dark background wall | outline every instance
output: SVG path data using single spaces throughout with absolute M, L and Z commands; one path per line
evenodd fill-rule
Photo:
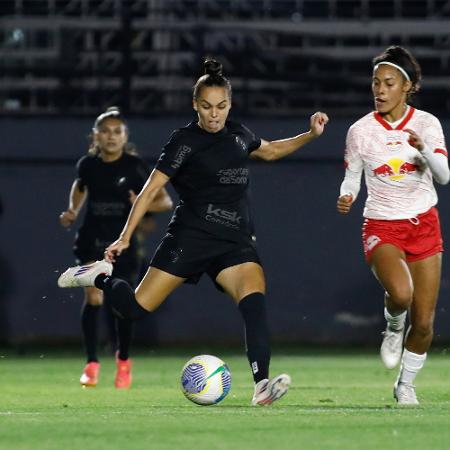
M 364 261 L 360 240 L 364 190 L 350 216 L 342 217 L 335 212 L 335 204 L 343 174 L 342 158 L 346 131 L 352 120 L 341 119 L 331 122 L 324 136 L 301 150 L 291 159 L 273 164 L 251 162 L 253 208 L 259 247 L 267 276 L 271 326 L 276 342 L 354 342 L 363 344 L 378 342 L 383 326 L 382 305 L 383 293 Z M 55 282 L 60 272 L 73 262 L 71 247 L 75 229 L 63 230 L 58 223 L 58 214 L 66 207 L 69 189 L 75 174 L 74 163 L 86 150 L 91 121 L 77 118 L 51 118 L 3 119 L 0 123 L 0 193 L 4 210 L 0 222 L 0 338 L 17 344 L 34 341 L 67 342 L 80 340 L 79 313 L 83 291 L 58 289 Z M 136 340 L 147 343 L 177 343 L 208 340 L 212 342 L 233 343 L 242 340 L 241 320 L 236 309 L 227 297 L 216 290 L 205 276 L 197 287 L 183 285 L 154 315 L 137 325 Z M 172 129 L 189 121 L 189 116 L 166 119 L 130 119 L 131 140 L 137 144 L 141 154 L 152 164 Z M 286 137 L 307 129 L 308 120 L 244 120 L 245 124 L 266 139 Z M 450 291 L 449 265 L 444 254 L 442 287 L 436 319 L 436 342 L 450 342 L 448 314 Z M 438 187 L 442 225 L 445 241 L 450 239 L 449 187 Z M 157 218 L 158 230 L 147 239 L 149 257 L 163 233 L 171 214 L 162 214 Z M 449 121 L 443 123 L 448 137 L 450 133 Z

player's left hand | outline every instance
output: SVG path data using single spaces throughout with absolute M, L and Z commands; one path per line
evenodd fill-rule
M 319 111 L 313 114 L 310 119 L 310 132 L 316 137 L 320 136 L 324 131 L 325 126 L 328 122 L 329 120 L 328 115 L 324 113 Z
M 353 196 L 350 194 L 346 194 L 339 197 L 337 203 L 337 211 L 341 214 L 348 214 L 350 211 L 351 207 L 353 203 Z
M 424 148 L 424 143 L 422 139 L 414 130 L 410 129 L 404 129 L 403 131 L 409 134 L 408 141 L 409 145 L 410 145 L 415 148 L 419 151 L 422 151 Z
M 107 247 L 104 253 L 104 259 L 109 262 L 113 263 L 116 262 L 116 258 L 126 249 L 129 247 L 130 243 L 124 239 L 123 238 L 119 238 Z

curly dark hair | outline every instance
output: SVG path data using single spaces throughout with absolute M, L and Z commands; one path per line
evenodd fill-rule
M 373 67 L 374 67 L 383 62 L 389 62 L 400 66 L 408 75 L 412 84 L 412 86 L 408 94 L 408 98 L 409 98 L 420 90 L 421 74 L 421 68 L 415 57 L 406 49 L 400 46 L 390 46 L 372 60 Z

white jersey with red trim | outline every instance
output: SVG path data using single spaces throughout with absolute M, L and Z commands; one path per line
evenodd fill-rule
M 433 175 L 437 182 L 444 184 L 448 183 L 449 174 L 446 145 L 441 125 L 437 118 L 428 113 L 409 106 L 404 116 L 396 123 L 389 123 L 376 112 L 372 112 L 361 118 L 350 127 L 347 135 L 345 155 L 346 175 L 341 187 L 341 195 L 351 194 L 355 200 L 359 192 L 361 176 L 364 170 L 368 194 L 363 217 L 386 220 L 409 219 L 428 210 L 437 203 L 437 195 L 433 183 Z M 420 152 L 408 143 L 409 134 L 403 129 L 411 129 L 421 137 L 425 144 L 424 150 Z

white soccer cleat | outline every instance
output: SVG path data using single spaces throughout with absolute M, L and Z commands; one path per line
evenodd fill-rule
M 89 265 L 77 266 L 69 268 L 58 278 L 58 286 L 61 288 L 84 287 L 93 287 L 95 279 L 99 274 L 111 275 L 113 270 L 113 265 L 109 262 L 103 260 L 101 261 L 97 261 Z
M 383 339 L 380 350 L 380 355 L 383 362 L 386 368 L 391 369 L 395 368 L 400 362 L 403 348 L 403 344 L 404 328 L 398 331 L 392 330 L 390 329 L 389 324 L 383 334 Z
M 280 398 L 287 393 L 291 380 L 290 376 L 286 374 L 282 374 L 273 378 L 269 381 L 268 379 L 264 379 L 258 382 L 255 387 L 254 395 L 252 399 L 252 405 L 269 405 Z
M 395 399 L 396 399 L 398 404 L 403 405 L 418 405 L 419 403 L 415 391 L 415 386 L 411 384 L 399 382 L 397 381 L 394 386 L 393 394 Z

